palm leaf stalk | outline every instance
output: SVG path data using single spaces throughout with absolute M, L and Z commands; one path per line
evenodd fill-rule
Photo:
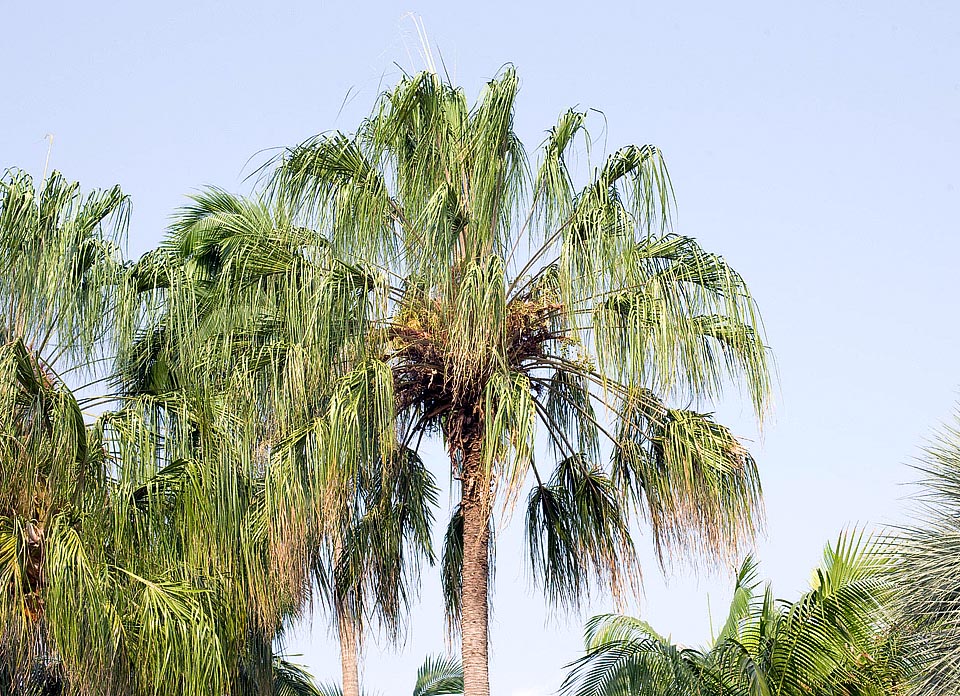
M 318 519 L 334 520 L 365 461 L 391 460 L 429 435 L 442 437 L 460 499 L 450 523 L 443 562 L 450 624 L 461 628 L 466 694 L 488 696 L 489 578 L 493 569 L 491 527 L 495 506 L 509 513 L 532 480 L 526 514 L 534 575 L 552 602 L 574 608 L 596 587 L 619 595 L 635 586 L 640 574 L 628 525 L 636 512 L 649 523 L 659 554 L 686 552 L 728 558 L 738 553 L 760 523 L 760 487 L 755 462 L 740 442 L 705 410 L 730 384 L 742 387 L 760 418 L 767 405 L 770 381 L 759 316 L 744 280 L 721 257 L 704 251 L 693 239 L 668 232 L 672 191 L 659 150 L 651 146 L 625 146 L 590 169 L 581 185 L 570 165 L 578 142 L 587 142 L 584 112 L 567 111 L 549 132 L 534 170 L 512 126 L 518 82 L 514 69 L 506 67 L 471 108 L 463 91 L 430 72 L 407 77 L 384 95 L 356 133 L 323 133 L 284 153 L 269 187 L 276 209 L 291 211 L 286 239 L 313 228 L 321 234 L 281 303 L 270 304 L 259 282 L 245 288 L 262 312 L 222 294 L 215 301 L 233 303 L 234 337 L 253 330 L 257 321 L 286 321 L 285 370 L 309 373 L 310 392 L 270 395 L 279 441 L 312 451 L 314 483 L 330 493 L 315 497 Z M 238 369 L 228 340 L 214 350 L 201 340 L 187 341 L 183 364 L 228 365 L 240 383 L 262 372 Z M 285 264 L 279 252 L 233 256 L 231 274 L 245 278 L 249 269 Z M 538 427 L 545 432 L 551 448 L 533 463 Z M 603 438 L 612 446 L 612 459 L 606 466 L 599 455 Z M 194 331 L 171 312 L 170 330 Z M 355 464 L 344 464 L 343 452 L 357 453 Z

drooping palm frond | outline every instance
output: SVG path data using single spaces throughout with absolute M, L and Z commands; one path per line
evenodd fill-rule
M 418 587 L 421 562 L 425 560 L 432 565 L 435 561 L 430 537 L 438 492 L 432 476 L 416 453 L 408 449 L 402 449 L 388 462 L 384 462 L 380 470 L 366 473 L 369 480 L 363 482 L 359 494 L 363 501 L 359 516 L 341 533 L 344 543 L 341 556 L 334 573 L 339 594 L 352 605 L 349 609 L 355 618 L 375 615 L 389 636 L 396 638 L 402 627 L 401 621 L 409 609 Z
M 561 462 L 550 481 L 534 488 L 528 501 L 527 530 L 531 564 L 536 580 L 543 583 L 547 598 L 560 604 L 575 605 L 589 591 L 591 582 L 619 596 L 635 576 L 638 564 L 626 515 L 612 483 L 602 470 L 580 457 L 574 456 Z
M 753 457 L 727 428 L 715 422 L 710 414 L 667 408 L 646 390 L 639 390 L 623 398 L 621 409 L 624 415 L 613 457 L 613 477 L 633 496 L 649 519 L 656 551 L 663 557 L 664 552 L 675 549 L 719 554 L 721 558 L 728 559 L 741 551 L 762 518 L 761 490 L 758 471 Z
M 0 301 L 7 310 L 3 340 L 23 339 L 35 354 L 43 357 L 52 365 L 61 354 L 72 358 L 77 365 L 90 369 L 111 329 L 111 310 L 118 297 L 118 279 L 123 270 L 121 253 L 129 212 L 128 199 L 119 187 L 82 194 L 78 183 L 68 181 L 57 171 L 37 186 L 29 173 L 9 169 L 0 180 Z

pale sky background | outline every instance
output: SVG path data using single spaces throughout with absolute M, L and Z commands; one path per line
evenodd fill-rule
M 804 587 L 825 543 L 850 523 L 881 524 L 903 520 L 910 462 L 935 426 L 950 417 L 960 382 L 960 330 L 956 310 L 960 142 L 960 5 L 955 2 L 707 2 L 533 3 L 492 1 L 395 3 L 135 2 L 0 2 L 0 167 L 15 166 L 42 173 L 49 133 L 55 135 L 50 165 L 88 187 L 121 184 L 134 198 L 130 253 L 137 256 L 160 240 L 168 216 L 187 194 L 208 183 L 247 193 L 247 160 L 261 149 L 289 145 L 330 127 L 351 128 L 372 104 L 380 86 L 395 82 L 399 64 L 410 71 L 424 67 L 410 11 L 422 17 L 431 41 L 472 97 L 505 61 L 516 64 L 522 81 L 516 124 L 531 151 L 566 106 L 593 107 L 607 115 L 607 145 L 651 142 L 663 148 L 678 195 L 678 231 L 723 254 L 745 276 L 760 304 L 780 372 L 776 413 L 754 448 L 761 468 L 768 513 L 767 533 L 757 546 L 764 574 L 774 581 L 777 596 L 793 596 Z M 581 648 L 581 626 L 588 615 L 611 609 L 601 598 L 581 614 L 548 621 L 542 598 L 530 589 L 521 564 L 519 525 L 500 531 L 492 652 L 492 685 L 498 695 L 529 696 L 551 693 Z M 646 594 L 633 610 L 678 640 L 697 645 L 708 639 L 707 593 L 719 623 L 728 598 L 730 577 L 679 570 L 666 586 L 654 563 L 646 569 Z M 408 694 L 423 655 L 444 649 L 437 573 L 427 574 L 408 640 L 400 654 L 367 646 L 366 687 L 383 694 Z M 338 677 L 339 661 L 321 615 L 301 631 L 289 646 L 321 681 Z M 735 403 L 720 411 L 739 433 L 754 437 L 748 411 Z M 601 135 L 603 119 L 594 118 L 593 133 Z M 443 481 L 444 461 L 433 457 Z

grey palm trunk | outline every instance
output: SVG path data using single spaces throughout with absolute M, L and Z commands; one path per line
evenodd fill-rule
M 462 614 L 462 658 L 464 673 L 464 696 L 489 696 L 488 651 L 489 639 L 488 628 L 489 606 L 489 518 L 490 514 L 489 495 L 484 488 L 489 486 L 487 479 L 483 474 L 479 442 L 466 449 L 470 453 L 465 459 L 462 485 L 463 541 L 462 594 L 461 600 Z
M 358 626 L 346 612 L 340 611 L 338 618 L 338 626 L 341 660 L 343 696 L 360 696 L 359 663 L 359 647 L 357 637 Z

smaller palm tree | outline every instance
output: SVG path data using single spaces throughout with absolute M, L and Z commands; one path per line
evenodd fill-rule
M 420 565 L 434 562 L 430 534 L 438 492 L 432 475 L 412 449 L 399 444 L 386 456 L 343 447 L 324 459 L 305 437 L 336 395 L 330 388 L 331 380 L 356 362 L 337 337 L 317 330 L 317 315 L 353 311 L 363 274 L 331 257 L 327 240 L 316 231 L 293 225 L 286 208 L 208 188 L 179 210 L 161 248 L 145 256 L 133 270 L 142 299 L 161 292 L 159 307 L 129 324 L 142 327 L 124 365 L 126 391 L 156 403 L 155 422 L 170 422 L 168 402 L 229 403 L 212 417 L 189 416 L 186 437 L 183 426 L 167 427 L 165 442 L 181 442 L 212 483 L 211 500 L 238 475 L 255 493 L 233 512 L 225 504 L 210 512 L 220 530 L 253 527 L 257 534 L 223 533 L 224 544 L 214 555 L 234 556 L 248 579 L 236 601 L 270 617 L 261 623 L 261 639 L 270 644 L 276 624 L 294 619 L 312 596 L 320 596 L 339 638 L 344 696 L 360 696 L 359 657 L 367 628 L 380 628 L 391 640 L 400 637 L 408 607 L 417 593 Z M 353 473 L 335 496 L 316 480 L 327 465 Z M 270 568 L 250 567 L 247 558 L 271 557 Z M 255 537 L 262 548 L 254 554 L 237 541 Z M 304 301 L 322 306 L 306 312 Z
M 890 696 L 906 693 L 907 681 L 915 668 L 902 634 L 891 618 L 893 591 L 890 570 L 892 560 L 887 549 L 876 540 L 859 534 L 844 534 L 835 545 L 826 546 L 823 564 L 814 571 L 811 589 L 794 602 L 775 601 L 769 585 L 761 592 L 756 563 L 749 557 L 740 568 L 726 623 L 708 648 L 701 650 L 678 646 L 639 619 L 617 615 L 596 616 L 587 624 L 585 656 L 574 662 L 560 692 L 566 696 L 632 696 L 638 694 L 664 696 L 798 696 L 805 694 Z

